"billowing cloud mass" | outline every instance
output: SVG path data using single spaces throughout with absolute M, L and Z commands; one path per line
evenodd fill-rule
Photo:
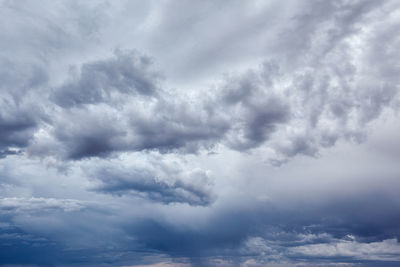
M 390 266 L 400 265 L 400 170 L 399 159 L 400 63 L 400 3 L 394 0 L 272 1 L 106 1 L 0 1 L 0 265 L 57 266 Z

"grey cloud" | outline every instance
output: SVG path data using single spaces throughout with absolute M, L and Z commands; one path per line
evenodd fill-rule
M 151 59 L 133 52 L 125 52 L 116 50 L 115 57 L 110 59 L 91 62 L 82 65 L 80 73 L 72 76 L 70 81 L 55 89 L 51 97 L 59 105 L 66 108 L 86 104 L 94 104 L 103 102 L 115 104 L 112 100 L 114 91 L 124 94 L 136 94 L 148 96 L 152 96 L 157 91 L 159 75 L 150 69 L 151 63 Z
M 147 101 L 142 99 L 128 98 L 127 102 L 120 108 L 100 105 L 76 109 L 60 113 L 59 117 L 53 122 L 50 134 L 55 140 L 44 145 L 40 140 L 30 148 L 32 152 L 39 151 L 45 151 L 50 154 L 61 150 L 59 155 L 69 159 L 81 159 L 87 157 L 106 157 L 115 152 L 132 151 L 142 151 L 157 150 L 163 153 L 168 153 L 177 151 L 189 153 L 197 152 L 200 148 L 207 148 L 215 144 L 223 135 L 230 126 L 225 119 L 217 114 L 212 114 L 213 111 L 201 110 L 202 106 L 197 104 L 170 103 L 165 100 L 155 100 Z M 51 146 L 45 149 L 41 146 Z
M 226 140 L 228 145 L 233 148 L 239 150 L 246 150 L 260 146 L 265 142 L 276 129 L 281 124 L 287 123 L 290 117 L 290 106 L 271 89 L 272 81 L 279 72 L 279 65 L 268 62 L 263 65 L 260 73 L 253 71 L 249 71 L 243 75 L 238 77 L 229 77 L 223 89 L 220 98 L 222 99 L 217 98 L 217 102 L 223 103 L 220 112 L 225 112 L 230 115 L 232 131 L 228 132 Z
M 290 106 L 274 93 L 265 92 L 263 86 L 272 84 L 268 77 L 257 74 L 243 76 L 226 85 L 226 90 L 221 94 L 182 96 L 176 92 L 166 93 L 165 89 L 152 85 L 151 89 L 146 94 L 128 90 L 101 76 L 110 77 L 124 76 L 136 71 L 132 68 L 124 69 L 114 66 L 116 61 L 132 63 L 132 54 L 117 54 L 117 59 L 111 59 L 100 61 L 96 63 L 88 63 L 84 66 L 94 66 L 101 65 L 101 75 L 97 74 L 93 76 L 91 71 L 82 71 L 77 81 L 68 83 L 55 91 L 52 98 L 63 107 L 73 105 L 75 109 L 65 111 L 59 115 L 60 119 L 55 119 L 52 126 L 54 136 L 61 145 L 65 146 L 67 158 L 74 159 L 96 156 L 108 156 L 114 152 L 125 151 L 157 150 L 164 153 L 176 151 L 193 153 L 203 148 L 209 148 L 219 143 L 224 142 L 234 149 L 245 150 L 258 147 L 266 141 L 279 125 L 287 122 L 290 114 Z M 276 66 L 265 64 L 265 72 L 276 72 Z M 91 84 L 87 87 L 83 86 L 86 80 Z M 243 94 L 240 100 L 235 94 Z M 240 86 L 234 85 L 239 80 Z M 63 93 L 70 93 L 71 98 Z M 132 90 L 135 84 L 130 84 Z M 102 112 L 105 116 L 98 116 Z M 63 105 L 60 101 L 66 101 Z
M 217 143 L 224 135 L 230 126 L 226 117 L 214 111 L 213 107 L 207 107 L 207 105 L 213 105 L 213 103 L 208 104 L 204 101 L 198 101 L 201 103 L 195 103 L 199 100 L 193 99 L 189 99 L 187 104 L 183 98 L 178 98 L 178 102 L 171 99 L 162 99 L 149 114 L 143 113 L 139 111 L 130 118 L 129 124 L 132 130 L 138 136 L 138 144 L 134 147 L 138 150 L 149 149 L 155 149 L 164 152 L 170 152 L 178 149 L 183 152 L 187 152 L 192 153 L 197 151 L 201 148 L 208 148 Z
M 126 215 L 126 210 L 121 208 L 114 210 L 109 214 L 102 214 L 100 210 L 87 209 L 83 212 L 73 204 L 73 210 L 56 215 L 52 210 L 52 206 L 71 207 L 70 202 L 51 200 L 34 199 L 29 207 L 24 210 L 25 201 L 14 199 L 8 200 L 11 204 L 3 203 L 2 207 L 23 207 L 17 212 L 22 215 L 12 223 L 24 231 L 23 235 L 16 230 L 6 230 L 20 235 L 9 236 L 16 247 L 20 246 L 18 240 L 25 237 L 30 239 L 21 255 L 29 254 L 36 249 L 30 247 L 35 239 L 46 237 L 47 242 L 57 251 L 57 261 L 64 261 L 68 258 L 77 264 L 86 264 L 107 261 L 112 265 L 117 264 L 125 259 L 135 262 L 132 258 L 141 257 L 140 252 L 146 251 L 157 254 L 166 254 L 176 258 L 187 258 L 193 266 L 209 266 L 213 259 L 222 257 L 232 264 L 240 264 L 249 259 L 260 265 L 278 262 L 299 262 L 322 263 L 327 261 L 333 263 L 348 263 L 362 261 L 376 261 L 376 265 L 384 265 L 399 260 L 399 243 L 394 240 L 399 229 L 398 220 L 398 206 L 393 199 L 379 196 L 383 200 L 378 203 L 371 201 L 365 204 L 364 199 L 371 196 L 360 195 L 352 198 L 342 198 L 339 203 L 335 200 L 323 203 L 301 203 L 297 201 L 284 205 L 267 201 L 253 201 L 238 199 L 226 205 L 218 205 L 203 218 L 197 221 L 194 225 L 182 218 L 167 221 L 161 216 L 147 216 Z M 110 238 L 111 233 L 113 238 L 99 241 L 103 246 L 112 245 L 106 254 L 102 247 L 87 245 L 88 242 L 103 238 Z M 77 250 L 58 250 L 61 245 L 73 244 Z M 51 229 L 44 230 L 44 222 L 52 222 Z M 82 257 L 83 252 L 89 252 L 92 256 Z M 28 209 L 30 216 L 22 216 Z M 112 231 L 117 225 L 121 231 Z M 44 211 L 40 211 L 43 207 L 49 207 Z M 127 205 L 131 208 L 132 204 L 128 201 Z M 381 212 L 388 208 L 390 212 Z M 14 259 L 18 264 L 22 261 Z
M 93 190 L 104 193 L 122 196 L 130 195 L 147 199 L 165 204 L 176 203 L 186 203 L 193 206 L 207 206 L 211 204 L 215 201 L 215 196 L 211 190 L 211 181 L 207 174 L 203 170 L 184 171 L 176 167 L 166 165 L 161 163 L 153 162 L 152 166 L 137 168 L 119 166 L 106 166 L 95 170 L 90 174 L 95 180 L 98 185 Z
M 53 210 L 57 210 L 66 211 L 66 212 L 79 210 L 84 208 L 84 205 L 80 201 L 71 199 L 66 199 L 44 198 L 33 198 L 35 197 L 27 198 L 20 198 L 13 197 L 9 198 L 0 198 L 0 211 L 3 212 L 24 213 L 39 212 L 48 212 Z
M 0 99 L 0 153 L 3 157 L 9 155 L 14 154 L 21 149 L 27 147 L 32 140 L 35 132 L 38 128 L 41 121 L 45 117 L 41 108 L 41 103 L 36 103 L 31 99 L 36 98 L 36 94 L 41 91 L 43 86 L 45 86 L 48 80 L 47 72 L 41 65 L 34 61 L 24 64 L 17 59 L 13 60 L 8 59 L 0 55 L 0 81 L 1 79 L 0 90 L 1 94 Z
M 397 39 L 392 35 L 395 22 L 389 17 L 385 24 L 387 28 L 383 29 L 381 25 L 371 17 L 376 11 L 374 2 L 341 3 L 327 4 L 312 1 L 313 8 L 322 8 L 321 12 L 310 12 L 303 10 L 304 14 L 295 18 L 294 23 L 297 32 L 292 36 L 303 36 L 305 40 L 299 40 L 304 46 L 304 51 L 289 39 L 284 38 L 297 54 L 292 56 L 290 66 L 285 62 L 284 57 L 271 56 L 276 62 L 271 69 L 270 63 L 250 72 L 250 82 L 244 78 L 225 82 L 234 89 L 226 96 L 229 101 L 247 101 L 255 91 L 251 88 L 259 88 L 257 92 L 266 92 L 270 95 L 277 94 L 282 96 L 281 104 L 287 106 L 289 116 L 277 125 L 276 134 L 265 140 L 275 153 L 271 158 L 271 162 L 284 162 L 297 154 L 316 155 L 321 148 L 331 146 L 341 139 L 361 141 L 365 138 L 365 129 L 369 123 L 379 117 L 383 110 L 394 107 L 398 98 L 397 89 L 398 79 L 390 75 L 390 78 L 383 78 L 397 70 L 398 65 L 389 63 L 389 60 L 377 60 L 375 64 L 370 58 L 381 53 L 382 49 L 374 47 L 381 42 L 374 37 L 385 33 L 388 54 L 397 57 L 388 47 L 396 47 Z M 359 27 L 363 23 L 370 25 L 372 35 L 364 33 Z M 351 40 L 358 39 L 362 43 L 357 45 Z M 383 5 L 383 9 L 390 9 L 390 4 Z M 359 51 L 360 44 L 365 49 Z M 232 86 L 232 82 L 238 85 Z
M 119 263 L 123 263 L 123 258 L 128 258 L 130 263 L 142 261 L 139 259 L 133 260 L 137 257 L 143 257 L 139 252 L 135 253 L 133 246 L 129 247 L 133 250 L 125 253 L 122 248 L 111 244 L 116 235 L 112 230 L 115 226 L 110 227 L 109 215 L 103 209 L 81 201 L 70 199 L 38 198 L 6 198 L 0 200 L 0 218 L 1 222 L 0 233 L 0 264 L 32 265 L 49 266 L 68 264 L 84 266 L 107 265 L 114 265 L 117 258 Z M 119 244 L 123 239 L 119 235 L 120 241 L 115 243 Z M 97 223 L 101 220 L 102 224 Z
M 381 263 L 398 261 L 400 252 L 397 240 L 399 231 L 397 204 L 393 204 L 393 199 L 387 199 L 377 203 L 372 202 L 363 203 L 364 197 L 373 197 L 364 195 L 352 199 L 346 198 L 337 203 L 334 201 L 322 204 L 291 203 L 287 206 L 283 207 L 270 202 L 258 202 L 237 204 L 231 207 L 225 207 L 209 216 L 206 224 L 201 227 L 177 226 L 159 219 L 143 220 L 127 226 L 131 234 L 136 237 L 138 242 L 151 249 L 155 249 L 169 254 L 175 257 L 188 257 L 192 259 L 194 264 L 198 261 L 203 260 L 202 266 L 207 266 L 208 260 L 217 255 L 230 259 L 237 263 L 243 262 L 250 257 L 255 260 L 261 265 L 273 262 L 280 262 L 284 261 L 293 262 L 303 261 L 317 263 L 326 261 L 331 262 L 344 263 L 376 260 Z M 381 209 L 387 209 L 391 211 L 383 215 Z M 364 208 L 368 208 L 368 215 L 364 212 Z M 337 206 L 334 210 L 330 205 Z M 339 247 L 337 251 L 332 247 Z M 364 253 L 369 250 L 368 254 Z
M 0 136 L 1 142 L 2 147 L 13 146 L 19 147 L 23 147 L 27 145 L 29 140 L 32 136 L 32 129 L 35 125 L 34 122 L 26 121 L 12 121 L 8 120 L 8 121 L 3 120 L 0 126 L 2 131 Z
M 42 237 L 26 233 L 20 229 L 12 227 L 5 232 L 4 229 L 0 235 L 1 244 L 0 257 L 0 264 L 5 265 L 30 265 L 34 264 L 41 265 L 51 265 L 61 261 L 62 249 L 52 242 Z M 48 257 L 39 256 L 46 254 Z
M 9 59 L 6 57 L 0 55 L 0 78 L 2 82 L 0 89 L 3 94 L 8 94 L 12 96 L 15 101 L 19 101 L 20 99 L 24 98 L 24 94 L 29 94 L 29 91 L 36 90 L 45 84 L 48 80 L 48 74 L 45 68 L 38 62 L 32 59 L 28 60 L 24 63 L 19 59 Z
M 400 248 L 399 244 L 396 239 L 388 239 L 381 242 L 361 243 L 346 240 L 328 244 L 315 244 L 296 247 L 291 250 L 291 253 L 305 256 L 318 258 L 336 257 L 337 259 L 344 258 L 351 258 L 357 260 L 393 261 L 395 262 L 400 260 L 399 256 Z
M 38 121 L 37 115 L 29 112 L 29 109 L 25 108 L 20 108 L 18 104 L 12 102 L 12 100 L 4 99 L 0 99 L 2 104 L 0 110 L 0 154 L 4 156 L 11 154 L 16 154 L 12 151 L 18 151 L 13 148 L 19 149 L 28 146 L 33 137 L 33 135 L 37 128 L 39 119 Z
M 216 85 L 216 92 L 211 90 L 205 94 L 187 94 L 175 89 L 165 88 L 156 72 L 152 68 L 149 58 L 141 55 L 137 52 L 117 51 L 113 57 L 83 63 L 78 74 L 73 75 L 62 85 L 54 89 L 50 98 L 59 106 L 59 114 L 54 117 L 51 134 L 61 148 L 49 150 L 63 152 L 64 157 L 71 159 L 80 159 L 93 156 L 106 157 L 116 152 L 157 150 L 164 153 L 176 152 L 191 153 L 223 144 L 235 150 L 244 151 L 265 147 L 271 149 L 270 162 L 278 165 L 299 154 L 313 156 L 318 155 L 319 150 L 333 145 L 340 139 L 363 141 L 367 124 L 378 117 L 384 107 L 391 106 L 397 95 L 395 87 L 397 81 L 393 76 L 383 84 L 378 83 L 383 72 L 390 72 L 390 66 L 378 66 L 379 70 L 364 68 L 360 63 L 370 64 L 370 57 L 379 52 L 374 47 L 375 41 L 368 44 L 370 36 L 363 33 L 359 28 L 358 23 L 370 24 L 372 31 L 381 32 L 380 26 L 367 16 L 375 11 L 372 1 L 365 5 L 358 3 L 353 5 L 340 2 L 327 5 L 313 2 L 309 4 L 321 10 L 321 14 L 300 9 L 292 23 L 295 30 L 303 33 L 305 39 L 298 41 L 305 46 L 301 49 L 288 37 L 283 37 L 294 50 L 304 52 L 293 56 L 293 64 L 289 66 L 281 54 L 273 55 L 258 68 L 236 75 L 228 75 L 225 81 Z M 351 38 L 358 38 L 366 48 L 357 54 L 357 47 Z M 393 38 L 388 41 L 391 47 L 397 41 Z M 107 113 L 104 118 L 94 113 Z M 65 111 L 73 107 L 73 111 Z
M 79 32 L 81 27 L 77 21 L 71 19 L 68 12 L 57 12 L 66 8 L 63 3 L 37 3 L 33 4 L 28 1 L 23 2 L 1 1 L 1 12 L 0 73 L 0 90 L 1 94 L 0 117 L 0 153 L 2 157 L 13 154 L 13 151 L 23 152 L 28 145 L 35 141 L 34 135 L 39 130 L 46 128 L 42 121 L 52 122 L 54 104 L 48 101 L 51 83 L 57 81 L 58 70 L 62 70 L 65 57 L 66 48 L 70 49 L 78 46 L 83 49 L 82 40 L 87 41 L 91 38 L 83 38 Z M 86 12 L 78 11 L 81 15 Z M 51 76 L 49 71 L 51 68 Z
M 30 148 L 31 154 L 41 151 L 41 155 L 61 151 L 60 156 L 70 159 L 80 159 L 94 156 L 101 157 L 110 156 L 113 152 L 130 151 L 157 150 L 165 153 L 177 151 L 193 153 L 202 148 L 207 148 L 217 143 L 223 136 L 230 126 L 225 114 L 219 114 L 213 107 L 216 103 L 192 96 L 182 96 L 159 87 L 157 74 L 149 69 L 150 65 L 149 58 L 128 52 L 116 52 L 115 56 L 109 59 L 93 62 L 85 63 L 79 76 L 71 76 L 69 82 L 54 90 L 50 98 L 56 102 L 60 107 L 53 109 L 56 111 L 51 117 L 49 134 L 54 140 L 46 145 L 39 138 Z
M 253 105 L 248 105 L 243 113 L 244 116 L 239 119 L 238 124 L 233 126 L 233 128 L 239 130 L 230 132 L 230 139 L 228 136 L 228 145 L 237 150 L 246 150 L 250 148 L 255 148 L 261 146 L 279 126 L 287 121 L 289 117 L 289 107 L 282 102 L 279 98 L 269 98 L 264 102 Z
M 397 79 L 393 74 L 398 65 L 381 63 L 367 68 L 361 65 L 371 66 L 375 57 L 390 58 L 396 56 L 389 47 L 395 47 L 396 41 L 393 32 L 396 24 L 389 19 L 386 23 L 390 26 L 385 29 L 374 20 L 372 14 L 378 13 L 373 2 L 351 4 L 342 2 L 324 4 L 312 1 L 307 5 L 299 5 L 290 28 L 274 28 L 287 43 L 281 48 L 285 51 L 297 51 L 292 65 L 288 65 L 283 54 L 277 53 L 268 57 L 264 64 L 258 68 L 229 78 L 216 86 L 218 90 L 196 95 L 165 87 L 158 73 L 153 70 L 151 59 L 136 52 L 117 50 L 112 57 L 86 61 L 59 86 L 54 86 L 51 92 L 38 91 L 29 93 L 46 106 L 49 126 L 45 130 L 54 140 L 42 148 L 40 136 L 29 149 L 31 154 L 40 151 L 41 155 L 48 153 L 70 159 L 79 159 L 96 156 L 103 157 L 111 155 L 115 152 L 157 150 L 164 153 L 177 152 L 191 153 L 221 144 L 240 151 L 267 147 L 273 151 L 272 162 L 283 162 L 299 154 L 316 155 L 321 147 L 333 146 L 340 138 L 362 140 L 366 124 L 378 117 L 383 109 L 389 106 L 397 96 Z M 47 74 L 38 70 L 36 74 L 18 87 L 34 87 L 47 81 Z M 18 134 L 27 136 L 8 140 L 10 134 L 4 134 L 4 142 L 18 143 L 22 147 L 27 145 L 34 131 L 21 130 Z M 380 35 L 387 37 L 387 48 L 384 53 L 375 46 Z M 358 27 L 362 22 L 370 26 L 372 34 L 366 34 Z M 356 42 L 351 42 L 353 38 L 359 39 L 365 49 L 358 53 Z M 295 43 L 292 35 L 286 35 L 291 29 L 297 32 L 296 36 L 304 36 Z M 106 119 L 93 113 L 107 113 Z M 307 10 L 308 5 L 313 6 L 318 12 Z M 383 85 L 381 77 L 385 77 L 389 75 Z M 10 84 L 20 79 L 11 78 Z M 3 147 L 5 156 L 8 147 Z M 267 46 L 266 53 L 273 47 Z M 58 106 L 53 108 L 52 101 Z M 6 82 L 8 75 L 4 75 Z
M 273 50 L 278 56 L 287 69 L 294 69 L 300 67 L 305 67 L 305 57 L 307 57 L 306 61 L 310 60 L 314 64 L 324 62 L 324 57 L 328 54 L 334 51 L 336 46 L 340 45 L 347 38 L 359 34 L 361 30 L 360 28 L 363 23 L 367 24 L 371 23 L 369 16 L 372 13 L 376 12 L 377 8 L 384 7 L 385 3 L 367 0 L 368 1 L 356 1 L 350 2 L 341 0 L 333 2 L 325 3 L 317 0 L 299 3 L 291 20 L 279 34 L 279 38 L 273 44 Z M 347 54 L 344 50 L 342 53 Z
M 366 141 L 370 130 L 388 117 L 397 125 L 399 105 L 399 4 L 395 1 L 287 1 L 282 5 L 280 1 L 259 2 L 175 2 L 149 3 L 94 1 L 87 3 L 0 1 L 0 165 L 2 197 L 0 201 L 0 264 L 117 266 L 170 261 L 178 261 L 194 266 L 231 265 L 258 266 L 272 265 L 303 266 L 397 266 L 399 262 L 400 214 L 397 179 L 399 171 L 396 160 L 397 129 L 391 128 L 392 140 L 385 135 L 377 139 L 372 155 L 350 158 L 348 166 L 338 159 L 347 153 L 328 154 L 349 145 L 349 155 L 359 146 L 350 143 Z M 266 158 L 282 168 L 253 167 L 252 162 L 264 162 Z M 366 169 L 360 179 L 355 168 Z M 375 170 L 375 178 L 364 174 Z M 378 152 L 386 157 L 376 161 Z M 292 159 L 307 154 L 308 158 Z M 293 159 L 290 165 L 280 165 Z M 388 172 L 394 177 L 384 178 Z
M 7 157 L 9 155 L 17 155 L 21 153 L 21 151 L 11 150 L 8 149 L 0 151 L 0 159 L 3 158 Z
M 149 40 L 143 45 L 145 49 L 150 49 L 156 57 L 162 59 L 162 65 L 168 75 L 174 82 L 195 84 L 204 82 L 205 77 L 217 78 L 222 73 L 229 72 L 233 69 L 242 68 L 244 62 L 248 65 L 248 61 L 255 62 L 269 54 L 274 54 L 267 49 L 275 40 L 278 32 L 286 26 L 285 22 L 290 20 L 297 6 L 296 1 L 287 1 L 284 5 L 280 5 L 278 1 L 272 1 L 257 4 L 240 1 L 233 1 L 228 5 L 223 1 L 204 1 L 193 6 L 193 3 L 187 2 L 177 3 L 169 2 L 164 5 L 155 5 L 152 10 L 162 23 L 158 21 L 151 22 L 148 31 Z M 181 8 L 186 9 L 185 13 L 180 12 Z M 174 64 L 170 64 L 173 60 Z
M 107 156 L 114 151 L 123 150 L 123 140 L 121 140 L 127 132 L 122 127 L 118 127 L 118 122 L 111 117 L 107 115 L 105 111 L 102 115 L 86 110 L 80 110 L 82 111 L 62 114 L 63 118 L 56 122 L 54 132 L 55 137 L 62 145 L 65 150 L 61 152 L 66 158 L 73 159 L 78 159 L 95 156 Z M 103 109 L 96 109 L 101 112 Z

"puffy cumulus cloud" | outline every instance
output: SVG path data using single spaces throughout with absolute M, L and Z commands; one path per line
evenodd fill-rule
M 289 122 L 290 112 L 290 103 L 285 102 L 282 95 L 277 92 L 268 92 L 265 88 L 271 83 L 268 78 L 251 71 L 242 77 L 232 77 L 232 83 L 239 82 L 237 86 L 226 85 L 222 93 L 212 91 L 208 94 L 186 93 L 160 87 L 157 74 L 150 69 L 150 59 L 132 52 L 116 51 L 113 58 L 83 64 L 80 75 L 72 75 L 69 81 L 53 90 L 49 98 L 59 106 L 53 107 L 48 126 L 41 129 L 47 134 L 39 135 L 29 149 L 30 154 L 46 155 L 46 151 L 61 158 L 78 159 L 96 156 L 105 157 L 115 152 L 156 150 L 163 153 L 177 152 L 184 153 L 192 153 L 204 149 L 209 149 L 219 144 L 225 144 L 236 150 L 246 150 L 259 147 L 276 131 L 278 126 Z M 268 65 L 271 70 L 277 66 Z
M 52 155 L 59 158 L 74 159 L 81 159 L 95 156 L 100 157 L 107 157 L 115 152 L 132 151 L 157 150 L 164 153 L 177 151 L 193 153 L 202 148 L 209 148 L 220 140 L 229 127 L 228 119 L 211 108 L 214 103 L 208 103 L 208 98 L 178 94 L 160 87 L 159 75 L 151 69 L 151 59 L 134 52 L 116 50 L 112 58 L 86 63 L 82 66 L 80 74 L 72 75 L 67 82 L 55 88 L 50 92 L 48 105 L 49 119 L 37 134 L 33 144 L 27 149 L 32 156 L 41 156 Z M 53 100 L 57 106 L 53 106 Z
M 387 53 L 392 53 L 398 42 L 397 34 L 392 34 L 398 24 L 397 11 L 391 11 L 384 22 L 375 19 L 393 8 L 392 3 L 385 3 L 378 12 L 375 8 L 376 2 L 364 2 L 344 3 L 339 1 L 332 5 L 315 2 L 309 6 L 321 12 L 305 12 L 294 18 L 293 34 L 280 38 L 286 42 L 283 52 L 285 53 L 290 45 L 297 54 L 291 56 L 288 63 L 285 55 L 271 55 L 266 57 L 271 59 L 258 68 L 234 79 L 230 78 L 222 86 L 226 88 L 225 99 L 230 102 L 243 101 L 253 98 L 260 102 L 263 111 L 267 111 L 271 103 L 262 103 L 262 99 L 268 99 L 264 94 L 284 96 L 279 100 L 275 99 L 275 111 L 279 110 L 279 106 L 287 106 L 286 122 L 278 127 L 276 136 L 271 136 L 269 145 L 274 152 L 271 161 L 278 164 L 298 154 L 316 155 L 321 147 L 333 146 L 339 138 L 363 140 L 367 124 L 378 117 L 384 109 L 391 108 L 397 109 L 398 101 L 398 78 L 390 74 L 397 71 L 399 64 L 392 64 L 385 60 L 370 61 L 383 51 L 376 46 L 381 43 L 380 35 L 385 34 Z M 391 54 L 394 58 L 398 58 L 398 53 Z M 262 128 L 262 123 L 256 122 L 257 126 Z M 250 139 L 257 141 L 256 134 Z M 247 118 L 245 122 L 249 123 L 253 120 Z
M 312 3 L 313 8 L 321 12 L 309 13 L 307 4 L 296 11 L 293 22 L 287 29 L 273 29 L 283 37 L 274 42 L 286 41 L 283 51 L 298 51 L 292 57 L 289 65 L 286 53 L 265 54 L 263 65 L 240 74 L 228 74 L 225 81 L 218 83 L 209 92 L 168 88 L 152 65 L 152 59 L 137 52 L 116 49 L 113 56 L 86 61 L 71 69 L 69 77 L 51 90 L 37 90 L 31 93 L 34 98 L 42 102 L 37 108 L 43 108 L 48 118 L 29 150 L 31 154 L 57 154 L 59 158 L 76 159 L 97 156 L 101 157 L 108 156 L 116 152 L 157 150 L 163 152 L 195 152 L 222 144 L 239 151 L 251 150 L 261 147 L 270 149 L 270 163 L 279 164 L 299 154 L 317 155 L 320 148 L 334 145 L 339 138 L 363 140 L 365 125 L 378 117 L 383 109 L 397 106 L 398 77 L 389 73 L 396 73 L 397 64 L 383 63 L 373 64 L 374 59 L 383 51 L 377 45 L 380 35 L 386 35 L 386 54 L 379 57 L 396 58 L 395 49 L 398 39 L 393 33 L 397 24 L 396 12 L 392 11 L 383 22 L 375 19 L 394 6 L 389 2 L 376 11 L 376 3 L 368 2 L 343 3 L 339 1 L 334 4 Z M 21 130 L 12 134 L 16 140 L 8 141 L 24 147 L 32 137 L 32 131 Z M 18 78 L 10 78 L 20 87 L 35 87 L 48 74 L 38 74 L 34 81 L 22 86 Z M 295 39 L 289 32 L 295 32 L 304 37 Z M 9 153 L 7 147 L 3 151 L 4 156 Z M 8 140 L 7 128 L 4 143 Z M 12 127 L 12 122 L 3 123 Z M 18 140 L 18 134 L 24 135 Z
M 292 35 L 281 37 L 293 46 L 286 49 L 302 52 L 292 56 L 292 64 L 288 63 L 285 54 L 279 54 L 263 57 L 268 59 L 259 67 L 240 74 L 229 74 L 223 82 L 216 84 L 214 89 L 207 92 L 184 91 L 166 87 L 152 66 L 151 59 L 138 53 L 117 50 L 113 57 L 86 62 L 61 85 L 54 88 L 50 95 L 50 100 L 56 103 L 50 134 L 61 147 L 63 157 L 77 159 L 94 156 L 107 156 L 114 152 L 127 151 L 157 150 L 163 153 L 177 151 L 187 153 L 221 144 L 240 151 L 266 147 L 271 151 L 269 158 L 272 164 L 279 164 L 299 154 L 316 156 L 321 148 L 332 146 L 341 138 L 359 141 L 364 139 L 366 124 L 378 117 L 384 108 L 396 108 L 398 101 L 398 77 L 388 73 L 395 73 L 398 65 L 385 63 L 374 64 L 370 61 L 383 50 L 377 47 L 377 35 L 387 33 L 386 39 L 388 58 L 396 57 L 393 49 L 398 41 L 395 34 L 390 34 L 397 24 L 395 12 L 385 18 L 385 29 L 376 18 L 392 7 L 390 2 L 377 11 L 373 3 L 339 3 L 332 5 L 313 4 L 327 16 L 299 12 L 288 31 L 304 32 L 305 39 L 294 40 Z

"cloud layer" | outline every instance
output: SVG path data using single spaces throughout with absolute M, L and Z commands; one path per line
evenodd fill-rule
M 0 264 L 104 266 L 128 266 L 160 263 L 185 266 L 344 266 L 396 266 L 400 260 L 400 227 L 398 147 L 399 99 L 399 4 L 395 1 L 271 1 L 265 4 L 258 1 L 148 2 L 118 1 L 65 2 L 0 1 L 0 240 Z

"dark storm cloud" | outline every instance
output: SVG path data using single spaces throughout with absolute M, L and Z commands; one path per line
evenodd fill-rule
M 317 206 L 304 203 L 291 203 L 290 207 L 276 206 L 276 204 L 265 202 L 255 202 L 243 204 L 217 211 L 209 219 L 203 227 L 197 228 L 177 226 L 164 221 L 155 219 L 140 221 L 127 227 L 133 236 L 137 237 L 137 241 L 150 249 L 155 249 L 175 257 L 189 257 L 195 262 L 203 257 L 203 266 L 207 266 L 207 260 L 214 256 L 231 257 L 238 262 L 244 262 L 248 256 L 257 259 L 260 264 L 272 261 L 297 260 L 316 262 L 320 260 L 334 262 L 357 262 L 362 260 L 363 254 L 368 251 L 370 257 L 382 260 L 399 260 L 400 245 L 392 238 L 399 238 L 399 208 L 394 199 L 372 194 L 334 201 Z M 337 253 L 325 254 L 336 246 L 341 247 Z M 391 251 L 392 255 L 385 255 L 385 247 Z M 306 250 L 313 247 L 319 246 L 321 250 Z M 379 202 L 373 201 L 377 197 L 382 198 Z M 368 209 L 368 213 L 364 213 L 364 209 Z M 365 199 L 372 200 L 366 203 Z M 370 242 L 375 242 L 371 247 Z
M 32 258 L 33 252 L 48 248 L 55 251 L 54 258 L 45 259 L 51 262 L 73 262 L 81 264 L 88 264 L 104 261 L 112 265 L 121 260 L 121 255 L 138 251 L 167 254 L 173 257 L 190 259 L 194 266 L 209 266 L 213 257 L 228 258 L 231 264 L 242 263 L 250 258 L 256 259 L 257 264 L 263 265 L 269 262 L 292 261 L 321 262 L 359 262 L 363 260 L 364 253 L 368 253 L 368 259 L 381 262 L 398 260 L 400 247 L 394 239 L 400 234 L 398 196 L 394 195 L 390 197 L 379 194 L 361 194 L 359 195 L 320 203 L 316 205 L 305 200 L 290 202 L 283 205 L 266 201 L 247 200 L 243 201 L 235 200 L 227 206 L 218 206 L 196 225 L 166 221 L 162 217 L 142 216 L 127 217 L 122 213 L 119 217 L 115 217 L 117 210 L 107 215 L 98 209 L 88 209 L 85 204 L 73 200 L 51 199 L 19 199 L 15 198 L 3 199 L 0 203 L 0 210 L 2 221 L 0 238 L 6 239 L 9 246 L 4 249 L 11 253 L 3 259 L 21 264 L 26 257 L 32 263 L 40 263 L 39 258 Z M 117 243 L 105 253 L 100 245 L 87 245 L 93 241 L 100 242 L 100 238 L 111 238 Z M 11 250 L 20 246 L 20 258 L 12 257 Z M 66 250 L 59 249 L 72 244 L 82 249 Z M 51 228 L 44 231 L 50 222 Z M 100 244 L 108 243 L 103 239 Z M 102 217 L 102 224 L 97 223 Z M 83 252 L 90 252 L 85 257 Z M 116 225 L 120 228 L 114 231 Z
M 69 212 L 74 210 L 78 210 L 82 207 L 79 202 L 71 200 L 52 199 L 40 198 L 12 198 L 0 198 L 0 241 L 1 245 L 0 260 L 0 264 L 28 264 L 53 265 L 61 261 L 66 261 L 67 257 L 63 253 L 64 248 L 55 242 L 47 235 L 43 235 L 39 233 L 32 233 L 32 231 L 26 231 L 17 225 L 15 221 L 22 215 L 37 217 L 44 216 L 50 213 Z M 45 257 L 42 256 L 47 253 L 51 253 Z
M 124 252 L 122 248 L 116 251 L 111 248 L 105 249 L 101 240 L 110 240 L 114 238 L 108 227 L 101 226 L 94 221 L 99 222 L 99 217 L 105 224 L 107 215 L 101 208 L 93 206 L 89 203 L 71 199 L 39 198 L 0 198 L 0 264 L 55 266 L 66 264 L 85 266 L 111 265 L 117 260 L 122 263 L 124 258 L 128 253 L 130 261 L 140 253 Z M 141 260 L 133 260 L 137 263 Z
M 1 243 L 0 248 L 0 264 L 5 265 L 15 264 L 18 265 L 27 265 L 36 264 L 44 266 L 54 264 L 62 259 L 61 254 L 62 248 L 58 247 L 52 242 L 40 237 L 25 233 L 19 229 L 12 228 L 7 230 L 2 229 L 0 236 Z M 48 256 L 43 257 L 44 253 Z
M 146 168 L 128 168 L 104 167 L 94 171 L 91 175 L 96 179 L 99 184 L 93 189 L 99 192 L 120 196 L 127 195 L 131 195 L 166 204 L 173 203 L 186 203 L 193 206 L 207 206 L 213 203 L 215 198 L 211 189 L 210 179 L 204 171 L 200 170 L 196 170 L 184 173 L 182 170 L 158 163 L 154 162 L 153 165 Z

